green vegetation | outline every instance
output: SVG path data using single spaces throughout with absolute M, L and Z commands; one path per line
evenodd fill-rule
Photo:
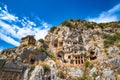
M 73 23 L 77 22 L 82 23 L 80 24 L 87 27 L 88 28 L 92 28 L 93 30 L 95 26 L 99 26 L 101 28 L 105 28 L 109 27 L 114 28 L 120 28 L 120 22 L 116 22 L 104 23 L 100 23 L 98 24 L 94 22 L 90 22 L 85 20 L 82 20 L 78 19 L 78 20 L 71 19 L 66 21 L 65 20 L 62 24 L 61 22 L 62 26 L 66 26 L 74 28 L 76 28 L 78 27 L 74 24 L 71 23 L 75 22 Z
M 62 26 L 67 26 L 72 28 L 76 28 L 76 26 L 70 22 L 68 21 L 64 21 L 62 24 L 61 22 Z
M 104 52 L 107 53 L 108 51 L 109 50 L 105 49 Z
M 88 28 L 94 28 L 93 24 L 89 22 L 85 22 L 84 25 L 85 26 Z
M 49 71 L 50 71 L 50 66 L 46 64 L 42 64 L 43 68 L 45 73 Z
M 54 31 L 57 27 L 56 28 L 55 26 L 51 28 L 50 31 L 52 34 Z
M 120 28 L 120 22 L 111 22 L 109 23 L 102 23 L 98 24 L 100 27 L 105 28 L 109 27 L 114 28 Z
M 93 76 L 94 80 L 96 80 L 96 78 L 98 75 L 98 74 L 94 72 L 92 76 Z
M 103 38 L 105 39 L 104 44 L 105 49 L 106 48 L 112 45 L 114 45 L 115 42 L 120 40 L 120 33 L 114 33 L 116 34 L 112 35 L 103 34 Z
M 44 40 L 43 39 L 39 39 L 39 42 L 44 43 Z
M 90 64 L 90 62 L 88 61 L 86 61 L 82 64 L 84 64 L 85 68 L 88 68 Z
M 30 72 L 34 70 L 35 66 L 36 65 L 30 65 Z
M 54 54 L 49 52 L 46 50 L 44 49 L 46 48 L 42 48 L 42 47 L 37 50 L 39 50 L 46 53 L 46 55 L 48 55 L 51 59 L 55 61 L 56 59 L 54 56 Z
M 87 78 L 84 74 L 83 77 L 78 77 L 77 80 L 87 80 Z
M 116 46 L 120 48 L 120 44 L 119 44 Z
M 23 44 L 22 47 L 24 47 L 29 46 L 27 44 Z
M 62 79 L 65 79 L 65 74 L 61 71 L 59 71 L 58 76 L 59 77 Z

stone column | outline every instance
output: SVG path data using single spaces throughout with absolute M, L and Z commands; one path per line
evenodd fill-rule
M 80 65 L 81 63 L 81 55 L 80 57 Z

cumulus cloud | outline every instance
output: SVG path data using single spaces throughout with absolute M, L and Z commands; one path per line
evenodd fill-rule
M 15 41 L 14 39 L 9 36 L 5 35 L 1 33 L 0 34 L 0 39 L 5 41 L 6 42 L 11 44 L 15 46 L 19 46 L 19 42 Z
M 18 46 L 19 44 L 19 42 L 22 37 L 24 37 L 28 35 L 34 35 L 37 40 L 41 38 L 43 38 L 44 40 L 44 38 L 48 32 L 48 31 L 52 25 L 45 22 L 39 19 L 39 17 L 36 18 L 40 20 L 36 21 L 33 21 L 31 20 L 27 17 L 20 18 L 17 16 L 13 14 L 9 13 L 8 8 L 7 10 L 7 6 L 3 6 L 5 7 L 0 7 L 0 39 L 6 42 L 15 46 Z
M 9 13 L 7 7 L 7 5 L 6 5 L 2 8 L 1 6 L 0 11 L 0 19 L 10 21 L 14 21 L 19 20 L 17 19 L 19 18 L 14 15 Z
M 89 21 L 91 21 L 99 23 L 103 23 L 115 21 L 118 21 L 119 20 L 118 16 L 119 18 L 119 15 L 115 14 L 120 11 L 120 4 L 117 4 L 117 5 L 107 11 L 105 11 L 99 14 L 99 16 L 94 18 L 90 18 L 90 17 L 86 19 Z

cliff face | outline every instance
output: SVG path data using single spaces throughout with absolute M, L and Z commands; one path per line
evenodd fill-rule
M 119 65 L 120 57 L 120 23 L 118 22 L 104 23 L 98 24 L 93 22 L 89 22 L 81 20 L 73 20 L 71 19 L 60 24 L 59 26 L 51 28 L 51 29 L 47 35 L 46 34 L 45 40 L 42 40 L 36 41 L 33 36 L 28 36 L 24 38 L 22 38 L 21 46 L 20 46 L 16 48 L 3 50 L 0 55 L 0 70 L 1 68 L 0 75 L 0 79 L 3 80 L 7 80 L 8 78 L 12 80 L 63 80 L 61 79 L 70 80 L 112 80 L 119 79 L 120 77 L 120 63 Z M 25 40 L 33 40 L 34 44 L 32 44 L 28 41 Z M 5 74 L 10 74 L 10 76 L 5 76 Z M 14 67 L 19 66 L 16 68 Z
M 76 58 L 76 55 L 78 59 L 80 57 L 85 59 L 81 59 L 82 61 L 81 60 L 82 64 L 85 60 L 94 60 L 98 58 L 98 59 L 102 57 L 102 59 L 106 55 L 111 53 L 111 49 L 115 47 L 117 50 L 116 52 L 114 49 L 115 53 L 119 53 L 119 47 L 118 47 L 120 44 L 119 38 L 120 34 L 119 22 L 117 27 L 110 28 L 118 23 L 113 23 L 104 24 L 104 26 L 101 24 L 97 24 L 92 22 L 82 21 L 69 20 L 64 22 L 53 31 L 49 32 L 45 39 L 47 44 L 48 44 L 51 51 L 55 53 L 63 60 L 68 62 L 69 63 L 80 64 L 79 61 L 79 59 L 76 63 L 74 59 L 74 61 L 71 60 Z M 112 41 L 114 40 L 111 38 L 115 38 L 116 41 Z M 113 57 L 112 55 L 111 57 Z M 110 26 L 107 26 L 108 25 Z M 117 54 L 116 55 L 117 57 Z
M 93 70 L 99 67 L 100 70 L 97 69 L 98 72 L 95 72 L 96 75 L 97 73 L 96 79 L 98 80 L 105 79 L 100 76 L 102 73 L 105 78 L 106 79 L 110 79 L 114 80 L 116 75 L 117 76 L 119 75 L 118 71 L 119 71 L 117 67 L 117 73 L 114 72 L 114 68 L 112 71 L 110 67 L 110 66 L 113 67 L 113 65 L 112 64 L 108 64 L 109 60 L 114 62 L 114 67 L 116 62 L 116 58 L 120 58 L 120 37 L 120 24 L 119 22 L 103 23 L 99 24 L 92 22 L 83 21 L 79 20 L 69 20 L 64 22 L 62 24 L 57 27 L 52 28 L 45 38 L 46 43 L 48 44 L 50 49 L 53 53 L 57 54 L 57 56 L 61 61 L 65 63 L 73 66 L 74 65 L 80 66 L 88 64 L 88 63 L 85 62 L 88 61 L 92 63 L 93 66 L 94 64 Z M 93 77 L 94 73 L 94 72 L 92 73 L 92 69 L 88 69 L 88 73 L 89 71 L 91 74 L 87 73 L 83 69 L 83 73 L 90 75 L 92 74 L 92 76 L 90 77 Z M 110 70 L 111 74 L 109 74 L 109 76 L 113 74 L 114 74 L 114 77 L 110 78 L 107 77 Z M 106 70 L 105 74 L 104 69 L 109 71 L 107 72 Z M 74 71 L 72 75 L 76 73 Z M 104 67 L 102 66 L 103 64 L 104 66 Z M 103 70 L 103 71 L 101 70 L 102 68 Z M 74 76 L 76 76 L 75 74 Z M 118 63 L 117 64 L 118 66 Z

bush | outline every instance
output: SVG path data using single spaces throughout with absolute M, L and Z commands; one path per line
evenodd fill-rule
M 96 80 L 96 78 L 98 75 L 98 74 L 94 72 L 92 76 L 93 76 L 94 80 Z
M 46 64 L 42 64 L 42 66 L 44 70 L 45 73 L 49 71 L 50 71 L 50 66 Z
M 87 80 L 87 78 L 84 74 L 83 77 L 78 77 L 77 80 Z
M 34 70 L 35 66 L 36 65 L 31 65 L 30 68 L 30 72 Z
M 27 44 L 23 44 L 22 47 L 24 47 L 29 46 Z
M 65 75 L 61 70 L 58 74 L 58 77 L 62 78 L 60 79 L 65 79 Z
M 91 29 L 95 28 L 92 26 L 94 25 L 89 22 L 85 22 L 84 25 L 85 26 L 88 28 L 93 28 Z
M 43 39 L 39 39 L 39 42 L 44 43 L 44 40 Z
M 90 63 L 89 61 L 85 61 L 84 64 L 85 68 L 89 67 Z
M 50 31 L 52 34 L 54 31 L 57 27 L 56 28 L 55 26 L 51 28 Z
M 62 26 L 66 26 L 74 28 L 75 28 L 77 27 L 68 21 L 64 21 L 62 24 L 61 22 Z

